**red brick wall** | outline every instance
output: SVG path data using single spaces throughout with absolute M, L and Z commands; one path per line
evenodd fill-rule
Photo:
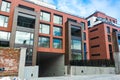
M 6 71 L 1 71 L 0 74 L 0 76 L 14 76 L 18 75 L 19 62 L 20 56 L 20 50 L 18 49 L 2 48 L 0 48 L 0 68 L 4 68 L 5 70 Z

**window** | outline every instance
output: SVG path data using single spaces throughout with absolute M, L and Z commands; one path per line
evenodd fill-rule
M 39 47 L 49 48 L 50 46 L 50 38 L 46 37 L 39 37 L 39 42 L 38 43 Z
M 86 33 L 84 31 L 84 40 L 86 40 Z
M 76 22 L 78 21 L 73 19 L 68 18 L 67 21 Z
M 26 9 L 32 11 L 34 11 L 34 8 L 31 8 L 23 5 L 19 5 L 20 8 Z
M 72 60 L 82 60 L 82 54 L 80 53 L 74 53 L 76 54 L 72 54 Z
M 52 21 L 56 24 L 58 24 L 62 25 L 62 17 L 57 15 L 54 15 L 54 21 Z
M 101 46 L 99 45 L 95 45 L 91 46 L 91 48 L 96 48 Z
M 107 33 L 111 34 L 110 33 L 110 27 L 107 26 Z
M 45 34 L 50 34 L 50 25 L 44 24 L 40 24 L 39 32 Z
M 112 32 L 117 32 L 119 30 L 115 29 L 112 29 Z
M 90 19 L 88 22 L 88 26 L 92 25 L 90 23 Z
M 97 37 L 90 38 L 90 40 L 94 40 L 99 38 L 99 36 L 95 36 Z
M 17 22 L 18 20 L 17 24 L 18 26 L 28 28 L 34 28 L 35 26 L 35 17 L 30 15 L 19 13 L 24 16 L 18 16 Z M 30 16 L 28 17 L 23 17 L 25 16 Z
M 24 32 L 16 31 L 16 35 L 15 42 L 17 44 L 22 44 L 29 45 L 33 45 L 33 38 L 34 40 L 33 35 L 32 33 Z
M 1 11 L 10 12 L 10 6 L 11 4 L 9 2 L 3 1 L 2 0 Z
M 72 39 L 71 42 L 71 49 L 80 50 L 81 50 L 81 41 L 76 39 Z
M 92 54 L 92 56 L 100 56 L 100 53 L 96 53 L 98 54 Z
M 81 22 L 81 26 L 85 29 L 84 30 L 86 29 L 85 24 L 84 22 Z
M 7 27 L 8 25 L 8 17 L 6 16 L 0 15 L 0 26 L 3 27 Z
M 41 10 L 40 19 L 41 20 L 45 21 L 50 22 L 50 13 L 42 11 Z
M 53 48 L 61 49 L 62 47 L 62 40 L 60 39 L 53 39 Z
M 112 36 L 108 35 L 108 41 L 111 42 L 111 37 Z
M 92 30 L 89 32 L 93 32 L 98 30 L 98 28 L 96 28 Z
M 58 27 L 53 27 L 53 35 L 56 36 L 62 36 L 62 28 Z
M 8 32 L 0 31 L 0 40 L 7 41 L 11 40 L 10 39 L 10 33 Z

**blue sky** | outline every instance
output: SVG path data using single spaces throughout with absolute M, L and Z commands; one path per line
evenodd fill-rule
M 46 2 L 53 4 L 57 7 L 58 10 L 60 10 L 76 15 L 84 17 L 86 17 L 95 12 L 96 11 L 101 11 L 105 13 L 110 16 L 114 17 L 114 18 L 118 19 L 118 23 L 120 24 L 120 0 L 43 0 Z

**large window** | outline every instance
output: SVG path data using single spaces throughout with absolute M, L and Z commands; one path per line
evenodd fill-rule
M 62 17 L 57 15 L 54 15 L 54 23 L 57 24 L 63 25 L 62 24 Z
M 40 24 L 39 32 L 45 34 L 50 34 L 50 25 L 44 24 Z
M 10 34 L 11 33 L 7 32 L 0 31 L 0 40 L 2 40 L 9 41 L 10 39 Z
M 10 3 L 5 1 L 2 1 L 1 10 L 1 11 L 10 12 Z
M 39 37 L 39 41 L 38 45 L 41 47 L 49 48 L 50 46 L 50 38 L 46 37 Z
M 41 11 L 40 18 L 40 20 L 44 20 L 45 21 L 50 22 L 50 13 L 44 12 L 45 11 Z
M 20 27 L 33 28 L 35 27 L 35 19 L 34 16 L 28 15 L 27 16 L 29 16 L 29 17 L 24 17 L 24 16 L 21 16 L 19 15 L 17 20 L 18 21 L 17 24 L 18 26 L 20 26 Z M 21 15 L 26 15 L 26 14 L 23 14 L 21 13 Z M 31 18 L 30 18 L 31 17 Z
M 8 17 L 6 16 L 0 15 L 0 26 L 3 27 L 7 27 L 8 25 Z
M 58 27 L 53 27 L 53 35 L 56 36 L 62 36 L 62 28 Z
M 62 40 L 60 39 L 53 39 L 53 48 L 61 49 L 62 47 Z
M 81 41 L 80 40 L 72 39 L 71 42 L 71 49 L 80 50 L 81 50 Z
M 33 38 L 34 40 L 33 35 L 32 33 L 24 32 L 16 31 L 16 35 L 15 42 L 17 44 L 22 44 L 29 45 L 33 45 Z

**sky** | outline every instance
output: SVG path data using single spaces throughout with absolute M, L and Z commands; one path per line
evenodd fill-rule
M 118 20 L 118 24 L 120 24 L 120 0 L 42 0 L 44 1 L 52 4 L 56 6 L 58 10 L 64 11 L 78 16 L 85 17 L 89 16 L 90 15 L 96 11 L 100 11 L 104 13 L 117 19 Z

